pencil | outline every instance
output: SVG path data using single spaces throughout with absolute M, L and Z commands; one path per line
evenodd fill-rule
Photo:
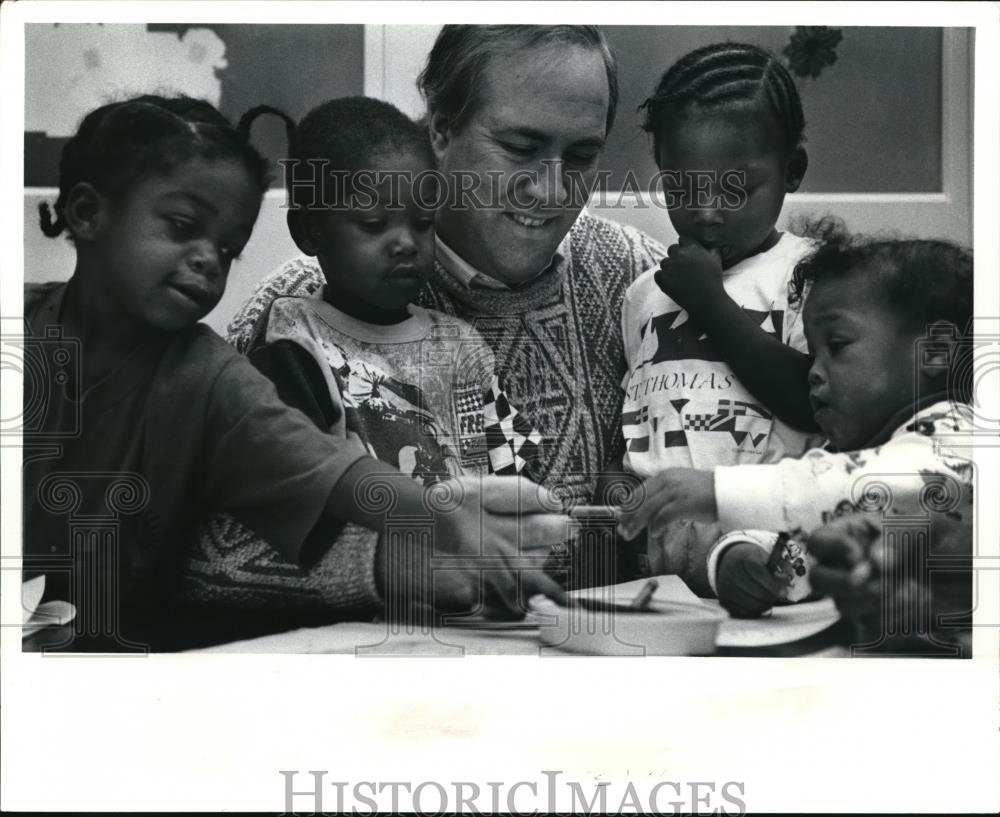
M 631 604 L 632 609 L 638 611 L 642 611 L 647 609 L 658 586 L 657 579 L 650 579 L 639 593 L 634 599 Z
M 567 514 L 572 518 L 577 519 L 617 519 L 617 511 L 614 506 L 600 505 L 579 505 L 568 508 Z

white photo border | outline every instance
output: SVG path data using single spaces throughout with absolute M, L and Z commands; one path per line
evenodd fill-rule
M 17 628 L 0 627 L 3 810 L 284 810 L 284 770 L 301 770 L 298 788 L 306 788 L 306 770 L 328 770 L 328 781 L 425 781 L 542 781 L 546 769 L 585 784 L 632 781 L 637 789 L 663 781 L 743 781 L 745 806 L 752 811 L 992 811 L 1000 803 L 998 717 L 1000 619 L 998 506 L 979 502 L 981 571 L 973 659 L 967 661 L 790 659 L 536 659 L 492 657 L 359 660 L 350 656 L 158 655 L 145 658 L 49 658 L 21 653 Z M 692 24 L 818 24 L 971 26 L 976 28 L 974 203 L 977 314 L 1000 320 L 999 166 L 1000 28 L 994 3 L 495 3 L 5 2 L 0 20 L 0 202 L 0 298 L 4 320 L 20 316 L 23 194 L 24 24 L 31 22 L 196 22 L 321 23 L 554 22 Z M 2 621 L 19 620 L 19 571 L 20 511 L 18 449 L 3 446 Z M 1000 496 L 995 448 L 979 450 L 980 497 Z M 21 393 L 4 379 L 3 417 L 19 411 Z

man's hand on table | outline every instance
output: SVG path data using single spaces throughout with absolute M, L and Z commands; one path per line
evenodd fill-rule
M 541 570 L 552 546 L 566 540 L 569 518 L 557 512 L 562 504 L 547 490 L 519 477 L 453 478 L 425 489 L 425 504 L 433 529 L 432 540 L 423 547 L 405 532 L 422 523 L 402 524 L 399 535 L 387 531 L 380 540 L 377 560 L 387 617 L 414 611 L 435 612 L 461 612 L 480 610 L 485 616 L 500 619 L 520 619 L 525 615 L 527 599 L 539 593 L 560 602 L 565 600 L 560 586 Z M 397 539 L 388 545 L 386 536 Z

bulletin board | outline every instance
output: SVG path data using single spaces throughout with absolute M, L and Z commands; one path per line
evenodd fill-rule
M 318 103 L 337 97 L 364 93 L 364 25 L 321 25 L 219 24 L 193 26 L 178 24 L 34 24 L 26 26 L 26 82 L 25 185 L 31 187 L 56 186 L 60 151 L 86 112 L 106 102 L 145 92 L 184 93 L 210 100 L 234 123 L 246 109 L 259 104 L 275 105 L 298 119 Z M 273 159 L 287 154 L 284 127 L 278 119 L 264 117 L 255 127 L 253 141 L 263 154 Z

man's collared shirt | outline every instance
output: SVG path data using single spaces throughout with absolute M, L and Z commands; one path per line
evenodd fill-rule
M 440 235 L 436 235 L 436 259 L 456 278 L 468 289 L 487 289 L 505 291 L 515 290 L 518 286 L 511 286 L 493 277 L 479 271 L 460 256 L 441 239 Z M 539 272 L 532 280 L 538 277 L 548 270 L 554 268 L 566 258 L 568 251 L 569 234 L 560 244 L 548 265 Z

